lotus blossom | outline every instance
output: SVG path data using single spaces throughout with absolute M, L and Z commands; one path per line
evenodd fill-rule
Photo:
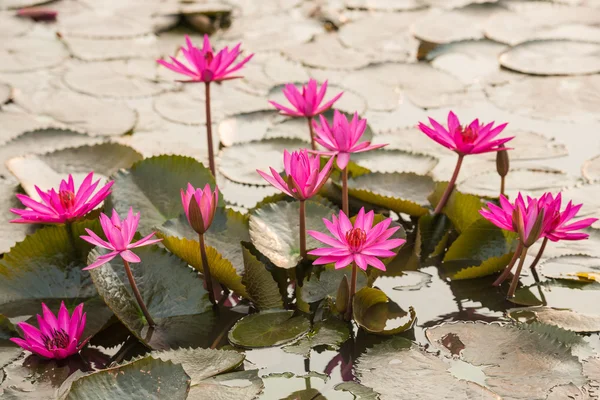
M 495 127 L 493 122 L 486 124 L 480 123 L 478 119 L 473 120 L 469 125 L 462 126 L 456 115 L 451 111 L 448 115 L 447 128 L 442 125 L 432 118 L 429 118 L 432 128 L 422 123 L 419 123 L 420 130 L 436 142 L 461 155 L 476 154 L 506 150 L 501 146 L 515 137 L 495 139 L 506 127 L 508 123 L 504 123 Z
M 90 172 L 76 191 L 73 176 L 69 175 L 67 181 L 63 180 L 61 181 L 58 192 L 54 189 L 44 192 L 36 185 L 35 188 L 42 201 L 40 202 L 36 201 L 28 196 L 21 194 L 15 196 L 22 202 L 26 209 L 21 209 L 13 208 L 9 210 L 21 218 L 12 220 L 11 223 L 21 223 L 54 224 L 69 223 L 82 217 L 99 205 L 110 193 L 110 189 L 114 182 L 110 181 L 94 194 L 100 180 L 92 183 L 93 176 L 93 172 Z
M 366 270 L 368 264 L 385 272 L 385 266 L 379 258 L 391 257 L 396 254 L 390 250 L 400 246 L 405 243 L 405 239 L 389 239 L 393 234 L 398 231 L 399 227 L 388 228 L 393 220 L 388 218 L 373 226 L 374 212 L 370 211 L 366 214 L 363 206 L 359 212 L 353 225 L 345 213 L 341 211 L 338 219 L 334 214 L 331 221 L 326 219 L 322 220 L 332 236 L 316 231 L 306 231 L 310 236 L 331 247 L 318 248 L 307 253 L 318 257 L 314 264 L 319 265 L 334 263 L 336 269 L 343 268 L 354 262 L 361 269 Z
M 208 35 L 204 35 L 204 41 L 202 49 L 195 47 L 188 35 L 185 35 L 187 49 L 183 47 L 181 49 L 188 65 L 178 61 L 175 57 L 171 57 L 171 63 L 164 60 L 157 60 L 158 63 L 177 73 L 187 76 L 189 79 L 183 82 L 217 82 L 239 78 L 243 77 L 239 75 L 231 75 L 235 72 L 240 70 L 254 55 L 251 54 L 235 65 L 233 64 L 241 53 L 240 48 L 242 43 L 238 43 L 231 51 L 227 46 L 215 55 L 210 42 Z
M 336 161 L 337 165 L 340 169 L 344 169 L 348 165 L 351 153 L 359 153 L 384 147 L 386 144 L 371 145 L 368 141 L 358 143 L 367 126 L 367 119 L 359 119 L 358 113 L 355 113 L 350 123 L 346 116 L 337 110 L 335 110 L 332 125 L 330 125 L 324 116 L 320 114 L 320 126 L 317 121 L 313 121 L 313 126 L 316 134 L 315 141 L 328 150 L 326 151 L 314 151 L 318 154 L 332 156 L 336 156 Z
M 87 343 L 90 337 L 80 342 L 86 323 L 86 315 L 83 311 L 83 303 L 79 304 L 74 310 L 71 317 L 65 305 L 62 301 L 57 317 L 52 312 L 43 302 L 42 304 L 43 316 L 37 315 L 39 329 L 25 322 L 21 322 L 16 325 L 23 331 L 24 339 L 18 338 L 11 338 L 10 340 L 24 349 L 45 358 L 54 359 L 63 359 L 79 352 Z
M 597 218 L 587 218 L 579 220 L 575 222 L 569 223 L 576 215 L 584 204 L 573 205 L 572 201 L 569 201 L 564 210 L 561 211 L 561 207 L 562 197 L 560 192 L 555 198 L 550 192 L 545 194 L 546 207 L 553 211 L 546 214 L 547 221 L 543 236 L 554 242 L 561 240 L 581 240 L 589 238 L 589 234 L 581 232 L 574 232 L 588 227 L 598 220 Z
M 214 192 L 212 192 L 209 184 L 205 185 L 204 189 L 196 189 L 188 182 L 187 192 L 181 189 L 181 198 L 183 207 L 190 226 L 199 234 L 204 234 L 209 228 L 212 223 L 217 208 L 219 197 L 218 189 L 216 186 Z
M 84 235 L 80 237 L 89 243 L 111 251 L 112 252 L 99 256 L 95 262 L 83 269 L 90 270 L 98 267 L 110 261 L 119 254 L 125 261 L 137 263 L 141 261 L 139 257 L 131 251 L 131 249 L 156 243 L 163 239 L 151 239 L 154 234 L 154 232 L 138 241 L 131 243 L 136 233 L 140 217 L 140 213 L 134 214 L 132 208 L 130 208 L 127 217 L 122 220 L 114 209 L 110 219 L 106 214 L 101 213 L 100 218 L 100 222 L 107 241 L 102 239 L 92 231 L 86 228 L 86 231 L 89 236 Z
M 290 103 L 293 108 L 287 107 L 273 101 L 268 102 L 279 110 L 282 114 L 290 116 L 311 118 L 328 110 L 343 94 L 343 92 L 338 94 L 324 104 L 321 105 L 324 99 L 327 90 L 328 82 L 324 82 L 319 90 L 317 81 L 310 78 L 308 84 L 302 86 L 302 93 L 297 89 L 295 85 L 291 84 L 286 84 L 283 90 L 283 93 Z
M 328 161 L 324 167 L 320 170 L 320 155 L 310 155 L 307 150 L 301 150 L 290 153 L 284 149 L 284 166 L 286 177 L 285 181 L 275 169 L 270 168 L 272 176 L 260 170 L 256 170 L 266 181 L 286 194 L 299 200 L 303 201 L 315 195 L 325 183 L 328 177 L 332 167 L 333 158 Z

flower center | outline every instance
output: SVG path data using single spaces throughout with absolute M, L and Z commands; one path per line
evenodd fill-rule
M 59 192 L 59 197 L 61 204 L 65 210 L 70 210 L 74 207 L 75 203 L 75 196 L 74 192 L 66 190 L 62 190 L 60 191 Z
M 345 237 L 350 249 L 354 252 L 360 251 L 362 247 L 366 241 L 367 236 L 365 231 L 359 228 L 354 228 L 346 232 Z
M 469 127 L 464 128 L 462 127 L 458 127 L 459 131 L 461 134 L 463 138 L 463 142 L 471 144 L 472 143 L 476 140 L 478 135 L 477 134 L 473 129 Z
M 56 328 L 53 332 L 51 337 L 44 335 L 42 336 L 46 349 L 51 350 L 62 349 L 66 348 L 69 344 L 69 337 L 67 333 L 62 329 L 58 330 Z
M 207 52 L 206 52 L 204 56 L 206 61 L 208 65 L 210 65 L 214 58 L 213 52 L 209 52 L 211 51 Z

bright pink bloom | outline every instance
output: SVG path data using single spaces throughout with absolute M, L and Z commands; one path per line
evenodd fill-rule
M 196 189 L 188 182 L 187 192 L 181 189 L 181 198 L 183 207 L 190 226 L 199 234 L 204 234 L 209 228 L 212 223 L 217 207 L 219 198 L 218 189 L 216 186 L 214 192 L 212 192 L 209 184 L 206 184 L 203 190 L 201 188 Z M 195 201 L 200 212 L 201 218 L 197 219 L 190 216 L 190 206 L 193 205 L 192 201 Z
M 290 153 L 284 149 L 284 168 L 287 177 L 285 181 L 276 170 L 270 168 L 272 176 L 262 171 L 256 170 L 266 181 L 286 194 L 299 200 L 305 200 L 315 195 L 326 182 L 332 167 L 333 157 L 328 161 L 321 171 L 320 168 L 320 155 L 310 155 L 307 150 L 302 150 Z
M 282 105 L 273 101 L 268 102 L 280 110 L 283 115 L 311 118 L 322 113 L 332 107 L 333 103 L 339 99 L 343 94 L 343 92 L 339 93 L 332 99 L 321 106 L 325 96 L 328 82 L 326 80 L 319 90 L 318 85 L 316 80 L 310 79 L 307 85 L 302 86 L 302 93 L 292 84 L 286 84 L 283 90 L 284 95 L 292 105 L 294 109 Z
M 546 216 L 547 221 L 545 230 L 543 236 L 554 242 L 561 240 L 581 240 L 589 238 L 589 234 L 578 232 L 570 232 L 580 230 L 588 227 L 598 220 L 597 218 L 588 218 L 567 224 L 571 220 L 575 217 L 577 213 L 581 208 L 583 204 L 573 205 L 571 201 L 566 205 L 565 209 L 561 212 L 561 203 L 562 199 L 560 193 L 555 197 L 550 193 L 545 193 L 546 208 L 554 211 L 552 213 L 548 212 Z
M 175 72 L 191 78 L 183 82 L 217 82 L 239 78 L 243 77 L 239 75 L 230 75 L 239 70 L 255 55 L 251 54 L 240 62 L 234 65 L 233 64 L 241 53 L 240 49 L 241 43 L 238 43 L 231 51 L 227 46 L 215 55 L 214 54 L 208 35 L 204 35 L 204 41 L 202 49 L 195 47 L 188 35 L 185 35 L 187 49 L 182 46 L 181 50 L 189 65 L 184 64 L 171 56 L 171 63 L 164 60 L 157 60 L 158 63 Z
M 340 169 L 344 169 L 347 165 L 350 159 L 350 154 L 368 151 L 384 147 L 386 144 L 371 145 L 368 141 L 358 143 L 366 128 L 367 124 L 367 119 L 359 119 L 358 113 L 355 113 L 350 123 L 346 116 L 335 109 L 334 113 L 333 124 L 329 125 L 327 119 L 322 115 L 319 116 L 321 122 L 320 126 L 317 121 L 313 121 L 313 125 L 316 133 L 315 141 L 328 150 L 326 151 L 310 151 L 318 154 L 332 156 L 337 155 L 336 163 Z
M 353 225 L 344 212 L 340 211 L 339 219 L 333 214 L 331 223 L 327 218 L 322 220 L 333 237 L 317 231 L 307 231 L 312 237 L 332 247 L 319 248 L 308 252 L 308 254 L 319 256 L 313 264 L 320 265 L 334 263 L 336 269 L 344 268 L 353 262 L 364 271 L 370 265 L 385 272 L 385 264 L 377 257 L 390 257 L 396 254 L 390 250 L 400 246 L 405 243 L 405 239 L 389 239 L 400 227 L 388 228 L 393 220 L 389 218 L 373 226 L 374 212 L 371 211 L 365 214 L 365 209 L 361 208 Z
M 446 128 L 430 117 L 429 120 L 433 129 L 423 123 L 419 123 L 420 130 L 436 142 L 461 155 L 476 154 L 505 150 L 501 145 L 513 139 L 514 137 L 493 140 L 504 130 L 507 124 L 505 123 L 494 128 L 494 121 L 485 125 L 476 119 L 466 126 L 462 126 L 454 113 L 450 112 L 448 116 L 447 128 Z
M 100 266 L 110 261 L 118 255 L 128 262 L 141 262 L 140 258 L 130 249 L 157 243 L 163 239 L 150 239 L 154 234 L 154 232 L 138 241 L 139 242 L 131 243 L 136 233 L 140 217 L 140 212 L 134 215 L 131 207 L 127 216 L 122 221 L 117 212 L 113 209 L 112 219 L 102 212 L 100 216 L 100 222 L 107 241 L 103 240 L 92 231 L 86 228 L 87 236 L 84 235 L 80 237 L 89 243 L 112 251 L 104 255 L 99 256 L 97 260 L 83 270 L 89 270 Z
M 24 349 L 45 358 L 54 359 L 63 359 L 80 351 L 90 338 L 80 342 L 86 323 L 86 314 L 82 312 L 84 304 L 82 303 L 75 308 L 71 317 L 65 305 L 62 301 L 57 318 L 52 311 L 42 302 L 43 317 L 38 314 L 37 318 L 39 329 L 25 322 L 21 322 L 16 325 L 23 331 L 24 339 L 18 338 L 11 338 L 10 340 Z
M 54 189 L 44 192 L 35 185 L 35 188 L 42 201 L 38 202 L 25 195 L 17 194 L 16 197 L 28 208 L 24 209 L 20 209 L 12 208 L 11 211 L 21 217 L 10 222 L 15 223 L 33 223 L 54 224 L 67 223 L 82 217 L 99 205 L 110 193 L 110 189 L 114 182 L 110 181 L 92 196 L 100 181 L 92 182 L 94 172 L 90 172 L 83 181 L 81 185 L 76 192 L 72 175 L 68 175 L 68 181 L 62 180 L 60 184 L 58 194 Z

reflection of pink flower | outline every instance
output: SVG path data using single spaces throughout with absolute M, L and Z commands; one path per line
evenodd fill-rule
M 562 199 L 560 193 L 555 197 L 550 193 L 545 193 L 545 207 L 548 210 L 545 217 L 547 221 L 543 236 L 554 242 L 561 240 L 578 240 L 587 239 L 590 235 L 580 232 L 574 232 L 588 227 L 598 220 L 597 218 L 588 218 L 566 224 L 573 219 L 581 208 L 583 204 L 573 205 L 571 201 L 566 205 L 565 209 L 561 212 L 561 203 Z
M 386 258 L 396 255 L 390 250 L 400 246 L 405 243 L 405 239 L 389 239 L 400 227 L 389 228 L 393 219 L 387 218 L 373 227 L 374 211 L 365 214 L 365 209 L 361 208 L 353 225 L 344 212 L 340 212 L 339 219 L 333 214 L 331 223 L 327 218 L 322 220 L 333 237 L 317 231 L 307 231 L 312 237 L 332 247 L 318 248 L 307 253 L 309 254 L 319 256 L 313 264 L 318 265 L 335 263 L 335 269 L 344 268 L 353 262 L 364 271 L 370 265 L 385 272 L 385 266 L 378 257 Z
M 86 314 L 82 312 L 83 308 L 83 303 L 79 304 L 74 310 L 71 317 L 65 305 L 62 301 L 57 318 L 47 306 L 42 302 L 43 317 L 37 314 L 39 329 L 25 322 L 18 323 L 17 326 L 23 331 L 24 339 L 18 338 L 11 338 L 10 340 L 24 349 L 45 358 L 63 359 L 80 351 L 90 338 L 80 342 L 86 323 Z
M 82 217 L 99 205 L 110 193 L 110 189 L 114 182 L 112 181 L 103 186 L 96 194 L 92 196 L 100 181 L 92 182 L 94 172 L 90 172 L 83 181 L 81 185 L 76 191 L 72 175 L 68 175 L 68 181 L 62 180 L 60 184 L 58 194 L 54 189 L 44 192 L 35 185 L 35 188 L 42 201 L 38 202 L 25 195 L 17 194 L 16 197 L 28 208 L 24 209 L 12 208 L 10 211 L 20 216 L 20 218 L 10 221 L 14 223 L 30 223 L 53 224 L 67 223 Z
M 337 156 L 336 161 L 337 165 L 340 169 L 344 169 L 349 162 L 351 153 L 357 153 L 377 149 L 386 146 L 386 144 L 371 145 L 368 141 L 358 143 L 367 126 L 367 119 L 359 119 L 358 113 L 355 113 L 350 123 L 345 115 L 336 110 L 335 111 L 332 125 L 329 124 L 326 118 L 322 115 L 319 116 L 321 122 L 320 126 L 316 121 L 312 121 L 316 134 L 315 141 L 328 150 L 315 152 L 322 155 Z
M 432 128 L 422 123 L 419 123 L 420 130 L 436 142 L 461 155 L 476 154 L 505 150 L 501 145 L 513 139 L 513 137 L 493 140 L 504 130 L 507 124 L 505 123 L 494 128 L 494 121 L 485 125 L 477 119 L 473 120 L 469 125 L 461 126 L 458 117 L 451 111 L 448 116 L 447 128 L 438 123 L 435 119 L 429 118 Z
M 290 153 L 284 149 L 284 165 L 286 176 L 285 181 L 276 170 L 270 168 L 272 176 L 262 171 L 256 170 L 266 181 L 286 194 L 299 200 L 305 200 L 315 195 L 325 183 L 331 170 L 333 158 L 328 161 L 324 167 L 320 170 L 320 157 L 317 155 L 311 155 L 305 150 Z
M 209 184 L 205 185 L 204 189 L 196 189 L 188 182 L 187 192 L 181 189 L 181 195 L 182 203 L 186 216 L 191 227 L 199 234 L 204 234 L 209 228 L 212 223 L 217 207 L 219 198 L 217 186 L 214 192 L 212 192 Z M 190 206 L 192 201 L 195 201 L 200 212 L 200 218 L 195 220 L 194 215 L 190 216 Z
M 286 84 L 282 92 L 291 104 L 293 109 L 282 105 L 273 101 L 268 102 L 280 110 L 282 114 L 290 116 L 311 118 L 322 113 L 332 107 L 333 103 L 342 96 L 343 92 L 337 94 L 334 98 L 322 105 L 327 89 L 327 81 L 324 82 L 319 90 L 318 85 L 316 80 L 310 79 L 307 85 L 302 86 L 302 93 L 292 84 Z
M 105 235 L 108 241 L 101 240 L 92 230 L 85 228 L 89 236 L 81 236 L 81 238 L 90 243 L 108 250 L 112 250 L 110 253 L 99 256 L 97 260 L 83 270 L 89 270 L 100 266 L 110 261 L 118 255 L 128 262 L 140 262 L 140 259 L 131 249 L 156 243 L 163 239 L 150 239 L 155 234 L 153 233 L 134 243 L 132 241 L 136 233 L 140 217 L 140 212 L 134 215 L 131 207 L 127 216 L 122 221 L 117 212 L 113 209 L 112 218 L 110 218 L 102 212 L 100 216 L 100 222 Z
M 241 43 L 237 44 L 231 51 L 227 46 L 215 55 L 211 46 L 208 35 L 204 35 L 204 41 L 202 49 L 195 47 L 188 35 L 185 36 L 187 48 L 182 47 L 181 50 L 188 64 L 186 65 L 171 56 L 171 63 L 164 60 L 157 60 L 158 63 L 177 73 L 185 75 L 190 78 L 187 82 L 217 82 L 234 79 L 243 77 L 238 75 L 234 76 L 232 74 L 242 68 L 253 56 L 253 53 L 237 64 L 232 65 L 241 53 L 240 49 Z

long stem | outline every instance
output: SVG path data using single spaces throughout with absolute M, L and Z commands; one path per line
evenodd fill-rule
M 501 195 L 505 195 L 505 176 L 501 176 L 501 180 L 500 193 Z
M 353 299 L 356 291 L 357 275 L 358 268 L 356 264 L 353 261 L 352 266 L 352 272 L 350 286 L 350 292 L 349 297 L 346 314 L 346 316 L 345 314 L 346 320 L 350 321 L 352 317 L 352 309 Z
M 453 190 L 464 158 L 464 154 L 458 154 L 458 158 L 453 174 L 443 195 L 435 209 L 434 214 L 440 214 L 446 204 L 449 197 Z
M 66 230 L 68 237 L 69 242 L 72 248 L 73 254 L 77 260 L 79 260 L 81 256 L 81 255 L 76 245 L 75 238 L 73 232 L 73 222 L 66 222 L 65 224 Z
M 349 208 L 348 187 L 348 167 L 346 166 L 342 171 L 342 208 L 344 213 L 348 216 L 349 216 Z
M 133 291 L 137 301 L 149 325 L 152 329 L 156 325 L 154 321 L 150 315 L 148 310 L 143 300 L 138 288 L 136 284 L 128 261 L 123 258 L 124 267 L 131 287 Z
M 312 150 L 316 150 L 316 145 L 314 137 L 314 131 L 312 123 L 313 119 L 312 117 L 309 117 L 307 118 L 309 130 L 311 142 L 311 146 Z
M 301 199 L 300 203 L 299 218 L 299 226 L 300 248 L 300 255 L 304 261 L 307 255 L 306 244 L 306 216 L 305 201 Z
M 216 180 L 216 173 L 214 155 L 213 145 L 212 130 L 211 111 L 210 98 L 210 83 L 206 81 L 205 86 L 205 96 L 206 118 L 206 124 L 207 138 L 209 161 L 209 165 L 211 172 Z
M 522 249 L 522 243 L 519 242 L 519 244 L 516 249 L 510 262 L 499 277 L 498 277 L 496 281 L 494 281 L 493 286 L 498 286 L 502 284 L 508 277 L 520 254 Z
M 531 270 L 534 271 L 536 266 L 541 258 L 543 254 L 548 241 L 548 238 L 545 237 L 543 240 L 542 244 L 534 260 L 530 266 Z
M 519 264 L 510 285 L 509 290 L 507 294 L 507 298 L 511 298 L 514 296 L 519 279 L 520 274 L 525 260 L 528 249 L 527 247 L 524 247 L 521 252 L 520 257 Z
M 199 234 L 199 240 L 201 260 L 202 261 L 204 278 L 206 283 L 209 294 L 209 298 L 212 304 L 216 305 L 213 286 L 212 278 L 206 252 L 206 247 L 204 238 L 204 234 Z

